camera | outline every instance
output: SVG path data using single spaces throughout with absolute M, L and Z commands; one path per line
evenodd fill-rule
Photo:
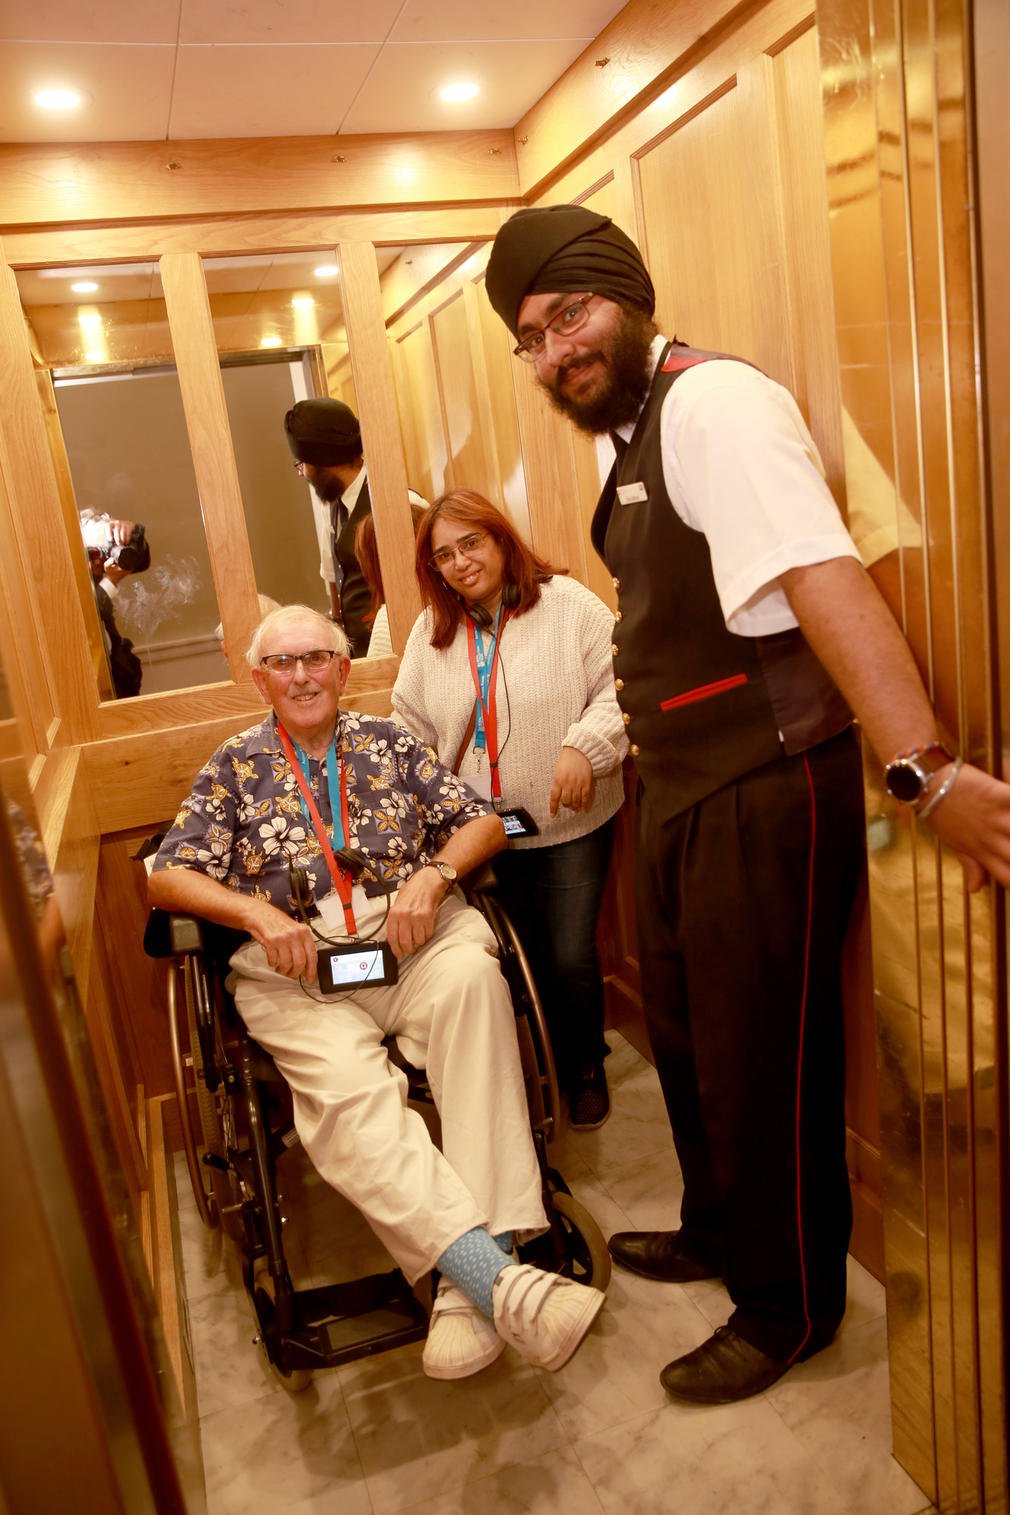
M 367 940 L 319 947 L 317 958 L 318 985 L 323 994 L 335 994 L 359 986 L 386 986 L 398 982 L 398 963 L 387 942 Z
M 151 555 L 143 524 L 135 524 L 128 543 L 116 544 L 111 537 L 100 546 L 105 562 L 110 560 L 126 573 L 137 573 L 145 571 L 150 565 Z

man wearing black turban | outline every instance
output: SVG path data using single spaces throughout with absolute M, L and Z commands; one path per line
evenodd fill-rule
M 830 1342 L 844 1314 L 851 1205 L 846 1171 L 840 953 L 863 858 L 862 771 L 847 700 L 886 770 L 887 786 L 963 856 L 970 888 L 980 887 L 987 869 L 1010 884 L 1010 789 L 946 751 L 906 643 L 859 560 L 827 487 L 815 445 L 791 395 L 748 363 L 664 340 L 653 325 L 654 289 L 635 245 L 609 219 L 572 205 L 519 210 L 499 229 L 487 268 L 487 294 L 552 403 L 584 430 L 612 435 L 617 457 L 594 516 L 592 536 L 620 594 L 614 642 L 616 684 L 638 773 L 636 891 L 643 1004 L 685 1185 L 678 1231 L 619 1233 L 609 1243 L 616 1261 L 644 1277 L 679 1282 L 721 1274 L 735 1306 L 729 1322 L 698 1348 L 667 1365 L 660 1378 L 672 1396 L 700 1403 L 729 1402 L 758 1392 Z
M 285 436 L 297 465 L 329 515 L 325 530 L 320 530 L 321 554 L 320 574 L 327 583 L 333 620 L 342 625 L 349 641 L 352 658 L 366 654 L 371 632 L 371 593 L 354 550 L 358 527 L 372 512 L 359 423 L 353 411 L 340 400 L 326 397 L 298 401 L 285 415 Z M 410 491 L 411 502 L 423 508 L 426 502 Z

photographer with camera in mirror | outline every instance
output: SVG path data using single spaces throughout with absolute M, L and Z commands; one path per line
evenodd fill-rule
M 82 533 L 87 551 L 111 680 L 117 699 L 140 694 L 143 668 L 130 639 L 122 636 L 116 622 L 113 605 L 121 582 L 128 575 L 145 571 L 150 566 L 151 556 L 143 524 L 86 509 L 80 515 Z
M 339 709 L 351 662 L 344 630 L 316 611 L 299 605 L 282 607 L 260 621 L 247 655 L 256 687 L 272 711 L 265 721 L 225 742 L 202 769 L 159 850 L 149 884 L 150 902 L 161 909 L 196 914 L 251 936 L 231 957 L 236 1005 L 252 1036 L 270 1053 L 292 1090 L 296 1130 L 318 1173 L 361 1211 L 411 1284 L 435 1267 L 442 1274 L 422 1362 L 426 1375 L 442 1379 L 466 1377 L 493 1362 L 509 1342 L 535 1365 L 556 1370 L 575 1352 L 603 1302 L 602 1292 L 514 1260 L 513 1241 L 546 1229 L 539 1168 L 533 1147 L 511 1001 L 496 959 L 496 940 L 482 915 L 464 902 L 454 883 L 504 847 L 501 820 L 422 744 L 392 721 Z M 424 1068 L 442 1121 L 442 1151 L 433 1144 L 423 1118 L 407 1105 L 407 1081 L 389 1060 L 382 1041 L 392 1035 L 409 1061 Z

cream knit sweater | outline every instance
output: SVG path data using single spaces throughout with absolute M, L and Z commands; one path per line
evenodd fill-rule
M 540 828 L 538 837 L 511 843 L 521 848 L 554 845 L 589 833 L 618 810 L 624 797 L 620 765 L 628 745 L 614 687 L 611 647 L 614 617 L 601 600 L 576 580 L 558 574 L 542 586 L 540 600 L 530 611 L 509 619 L 501 635 L 496 689 L 501 784 L 505 804 L 526 807 Z M 431 613 L 425 610 L 412 628 L 393 692 L 393 717 L 435 749 L 442 762 L 453 764 L 474 706 L 475 692 L 469 664 L 466 624 L 461 624 L 450 647 L 437 651 L 430 646 Z M 562 807 L 553 819 L 548 812 L 552 775 L 563 745 L 576 748 L 589 759 L 597 782 L 590 810 L 577 813 Z M 460 766 L 461 777 L 487 770 L 486 754 L 475 755 L 471 738 Z

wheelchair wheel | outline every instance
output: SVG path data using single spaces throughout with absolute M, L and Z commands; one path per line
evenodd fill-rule
M 241 1201 L 237 1181 L 231 1167 L 222 1167 L 237 1144 L 230 1101 L 220 1082 L 216 1093 L 207 1088 L 205 1050 L 209 1044 L 218 1070 L 226 1063 L 219 1025 L 210 1001 L 211 987 L 200 964 L 190 956 L 180 968 L 170 971 L 168 987 L 170 1032 L 174 1075 L 184 1151 L 197 1209 L 204 1224 L 211 1230 L 219 1226 L 235 1241 L 243 1240 L 243 1226 L 236 1207 Z M 191 1070 L 198 1115 L 198 1127 L 194 1125 L 190 1110 L 187 1068 Z M 217 1161 L 209 1164 L 202 1161 L 204 1152 Z M 178 984 L 181 973 L 183 982 L 181 1004 Z M 187 1057 L 183 1050 L 184 1037 L 190 1051 Z
M 611 1258 L 604 1238 L 594 1217 L 572 1194 L 563 1190 L 555 1190 L 552 1195 L 553 1208 L 564 1235 L 570 1265 L 562 1271 L 578 1282 L 606 1291 L 611 1275 Z
M 301 1368 L 284 1373 L 271 1358 L 268 1350 L 267 1354 L 271 1371 L 283 1388 L 290 1394 L 301 1393 L 309 1387 L 313 1378 L 313 1370 Z M 253 1277 L 253 1291 L 261 1291 L 273 1306 L 275 1302 L 275 1282 L 270 1272 L 265 1258 L 259 1258 L 254 1266 Z

